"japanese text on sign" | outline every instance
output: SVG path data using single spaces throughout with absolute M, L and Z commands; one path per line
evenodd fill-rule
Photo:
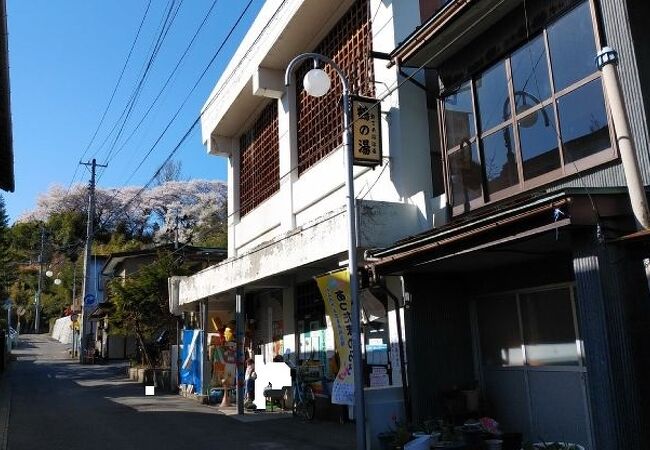
M 373 166 L 381 164 L 382 160 L 381 135 L 381 114 L 380 105 L 377 99 L 353 96 L 351 100 L 352 108 L 352 137 L 353 157 L 355 165 Z

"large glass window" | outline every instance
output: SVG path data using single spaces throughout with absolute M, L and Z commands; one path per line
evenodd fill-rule
M 504 295 L 483 300 L 477 302 L 478 321 L 481 346 L 481 354 L 484 364 L 497 367 L 507 367 L 520 366 L 524 365 L 523 344 L 519 324 L 516 295 Z
M 512 76 L 514 92 L 514 99 L 517 113 L 520 113 L 539 104 L 551 96 L 551 89 L 547 61 L 545 43 L 542 34 L 514 53 L 511 58 Z
M 453 187 L 453 203 L 456 205 L 469 205 L 470 202 L 480 197 L 482 193 L 481 187 L 482 183 L 481 174 L 481 167 L 476 144 L 471 144 L 466 140 L 466 145 L 462 145 L 458 150 L 448 155 L 450 176 Z
M 518 184 L 519 182 L 518 177 L 513 135 L 511 126 L 508 126 L 484 138 L 483 143 L 485 163 L 484 164 L 487 180 L 488 192 L 493 193 Z
M 451 149 L 458 146 L 471 138 L 475 135 L 475 131 L 473 107 L 471 86 L 469 82 L 462 85 L 458 91 L 446 97 L 444 101 L 445 115 L 445 122 L 447 142 L 447 148 Z
M 609 147 L 610 143 L 607 114 L 602 99 L 601 79 L 597 79 L 558 99 L 558 107 L 560 119 L 562 141 L 564 149 L 564 157 L 566 162 L 573 162 L 589 156 Z
M 583 3 L 548 27 L 548 37 L 552 63 L 552 68 L 556 92 L 563 89 L 593 73 L 595 69 L 595 62 L 596 48 L 590 7 L 588 1 Z
M 481 74 L 475 81 L 478 100 L 479 114 L 481 129 L 484 132 L 494 127 L 502 122 L 506 119 L 505 114 L 509 99 L 505 66 L 502 62 Z
M 519 295 L 527 363 L 532 366 L 551 365 L 579 365 L 578 343 L 570 292 L 569 288 L 561 288 L 529 293 Z
M 546 289 L 499 295 L 481 299 L 476 302 L 481 358 L 485 366 L 498 367 L 537 366 L 577 366 L 582 364 L 582 353 L 571 289 L 568 285 Z
M 555 180 L 575 172 L 575 163 L 580 162 L 581 169 L 592 167 L 616 156 L 610 138 L 609 124 L 602 84 L 594 60 L 596 45 L 590 2 L 585 0 L 564 14 L 510 55 L 472 78 L 442 100 L 448 173 L 448 187 L 455 214 Z
M 557 169 L 561 167 L 561 161 L 559 151 L 558 138 L 554 128 L 555 118 L 555 114 L 553 108 L 549 106 L 538 110 L 524 117 L 518 121 L 518 127 L 521 145 L 524 179 L 531 179 Z

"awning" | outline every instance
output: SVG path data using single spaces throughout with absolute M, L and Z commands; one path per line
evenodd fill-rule
M 367 266 L 376 276 L 399 273 L 408 270 L 412 270 L 457 256 L 470 254 L 526 239 L 546 233 L 553 232 L 568 226 L 593 226 L 600 220 L 610 217 L 623 217 L 630 214 L 629 202 L 623 201 L 624 194 L 605 193 L 588 195 L 577 190 L 567 190 L 533 198 L 527 197 L 498 210 L 494 210 L 460 221 L 455 221 L 442 227 L 403 240 L 390 247 L 368 251 L 367 255 L 371 261 Z
M 451 0 L 420 27 L 399 44 L 390 54 L 391 63 L 402 66 L 435 68 L 447 57 L 466 45 L 519 5 L 524 0 Z

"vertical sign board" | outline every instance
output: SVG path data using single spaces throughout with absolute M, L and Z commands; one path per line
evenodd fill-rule
M 317 277 L 315 277 L 323 298 L 326 312 L 332 323 L 335 339 L 335 349 L 339 356 L 340 366 L 332 387 L 332 396 L 331 400 L 333 404 L 354 405 L 354 382 L 352 366 L 353 361 L 351 305 L 350 290 L 350 282 L 348 270 L 345 269 Z
M 352 118 L 352 133 L 353 165 L 374 166 L 381 165 L 382 161 L 381 128 L 381 114 L 380 103 L 377 99 L 357 96 L 351 96 Z

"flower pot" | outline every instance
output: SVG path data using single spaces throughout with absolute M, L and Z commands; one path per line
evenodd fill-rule
M 556 444 L 564 444 L 564 447 L 560 447 L 561 449 L 580 450 L 585 450 L 585 448 L 579 444 L 565 443 L 560 441 L 558 442 L 541 442 L 533 444 L 534 448 L 542 450 L 549 448 L 555 449 L 557 447 L 550 447 Z

